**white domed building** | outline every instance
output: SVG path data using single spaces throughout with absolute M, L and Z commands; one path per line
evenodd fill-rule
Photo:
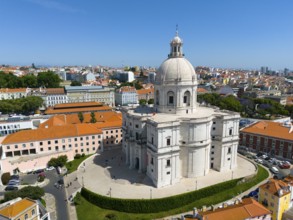
M 183 43 L 176 31 L 176 35 L 170 43 L 171 49 L 167 59 L 162 63 L 156 74 L 155 85 L 155 101 L 154 106 L 143 106 L 125 107 L 122 109 L 123 119 L 123 151 L 126 157 L 126 161 L 130 169 L 136 169 L 140 172 L 146 173 L 156 187 L 161 187 L 171 185 L 178 182 L 183 178 L 192 178 L 207 175 L 211 168 L 220 172 L 224 171 L 233 170 L 237 165 L 237 154 L 239 127 L 239 121 L 240 117 L 238 113 L 199 106 L 197 102 L 197 77 L 193 66 L 184 56 L 182 47 Z

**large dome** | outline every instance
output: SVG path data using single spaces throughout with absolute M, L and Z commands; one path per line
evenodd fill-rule
M 190 62 L 186 59 L 183 57 L 178 57 L 174 58 L 170 58 L 164 61 L 161 65 L 157 72 L 156 78 L 156 82 L 161 84 L 165 82 L 176 81 L 180 82 L 181 81 L 191 81 L 189 82 L 196 80 L 196 76 L 194 68 Z

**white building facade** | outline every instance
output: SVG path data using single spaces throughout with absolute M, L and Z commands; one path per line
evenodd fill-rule
M 123 151 L 126 157 L 126 162 L 131 169 L 136 169 L 140 172 L 145 172 L 156 187 L 162 187 L 174 184 L 178 182 L 183 178 L 192 178 L 207 175 L 211 168 L 220 172 L 232 170 L 237 166 L 237 153 L 239 128 L 238 127 L 240 117 L 238 113 L 199 106 L 197 102 L 197 79 L 194 68 L 188 60 L 184 58 L 182 47 L 183 43 L 176 32 L 176 35 L 171 42 L 171 50 L 167 60 L 163 62 L 157 72 L 155 83 L 155 102 L 154 106 L 140 106 L 135 108 L 125 107 L 122 109 L 123 119 Z
M 126 86 L 119 89 L 115 92 L 115 103 L 117 107 L 119 105 L 122 106 L 130 104 L 137 104 L 138 102 L 138 97 L 136 89 L 134 87 Z

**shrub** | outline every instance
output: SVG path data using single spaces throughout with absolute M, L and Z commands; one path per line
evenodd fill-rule
M 45 178 L 46 177 L 41 175 L 39 176 L 38 177 L 37 181 L 39 182 L 43 182 Z
M 85 153 L 84 152 L 81 156 L 81 157 L 85 157 Z
M 44 191 L 43 189 L 39 187 L 28 186 L 26 187 L 19 189 L 21 190 L 10 192 L 8 192 L 4 194 L 4 200 L 7 201 L 14 199 L 18 197 L 24 198 L 27 197 L 34 200 L 40 199 L 43 195 L 44 197 Z
M 78 159 L 81 158 L 81 154 L 76 154 L 74 157 L 74 159 Z
M 133 213 L 153 213 L 165 211 L 177 208 L 191 203 L 195 201 L 206 197 L 211 196 L 222 191 L 230 189 L 236 186 L 239 179 L 235 179 L 222 183 L 211 186 L 195 191 L 174 196 L 164 198 L 152 199 L 128 199 L 112 198 L 96 194 L 82 187 L 81 195 L 90 202 L 96 205 L 105 209 L 117 210 L 118 211 Z
M 56 158 L 51 158 L 48 163 L 49 168 L 50 166 L 59 167 L 57 166 L 63 167 L 66 163 L 68 159 L 66 155 L 61 155 L 63 156 L 60 156 Z
M 7 173 L 3 173 L 1 178 L 3 185 L 5 185 L 9 182 L 10 178 L 11 177 L 9 172 L 5 172 Z

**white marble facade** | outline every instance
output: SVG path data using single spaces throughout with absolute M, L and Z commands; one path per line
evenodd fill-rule
M 140 172 L 145 172 L 151 179 L 156 187 L 163 187 L 179 182 L 181 178 L 190 178 L 206 175 L 211 168 L 220 172 L 234 169 L 237 165 L 238 127 L 240 117 L 238 113 L 199 106 L 196 100 L 197 80 L 194 68 L 184 56 L 182 48 L 183 42 L 177 34 L 170 43 L 171 49 L 168 59 L 163 62 L 157 72 L 155 83 L 155 102 L 154 106 L 142 106 L 126 107 L 122 108 L 123 120 L 123 151 L 126 156 L 126 162 L 131 169 L 136 169 Z

